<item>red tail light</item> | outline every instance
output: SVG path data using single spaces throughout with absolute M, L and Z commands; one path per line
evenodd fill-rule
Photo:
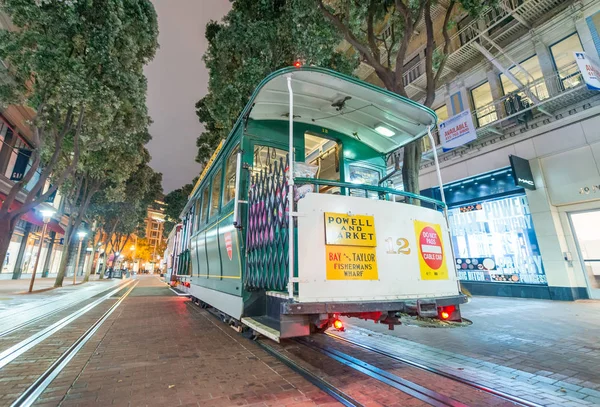
M 333 323 L 333 327 L 338 330 L 343 330 L 344 328 L 344 326 L 342 321 L 338 319 L 335 319 Z
M 449 318 L 450 316 L 450 314 L 448 312 L 444 311 L 442 311 L 440 315 L 441 317 L 441 319 L 445 320 Z

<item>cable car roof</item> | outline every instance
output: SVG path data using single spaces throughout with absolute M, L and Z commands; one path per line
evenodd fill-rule
M 276 71 L 263 80 L 253 94 L 242 115 L 257 120 L 289 120 L 289 95 L 287 85 L 287 76 L 291 74 L 292 80 L 294 121 L 322 126 L 356 138 L 363 143 L 382 153 L 388 153 L 424 136 L 427 132 L 427 128 L 436 124 L 437 116 L 432 110 L 416 102 L 384 89 L 328 69 L 312 67 L 295 68 L 291 67 Z

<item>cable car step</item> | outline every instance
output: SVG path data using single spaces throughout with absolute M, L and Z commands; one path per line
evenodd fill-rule
M 241 322 L 248 327 L 270 339 L 280 343 L 280 331 L 272 326 L 274 321 L 275 323 L 279 322 L 267 317 L 258 317 L 250 318 L 246 317 L 241 319 Z

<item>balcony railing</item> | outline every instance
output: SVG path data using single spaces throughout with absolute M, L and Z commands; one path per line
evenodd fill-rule
M 474 123 L 479 123 L 479 128 L 483 128 L 491 125 L 500 120 L 502 121 L 513 118 L 518 120 L 520 116 L 532 111 L 535 108 L 544 109 L 544 105 L 551 100 L 557 100 L 563 94 L 572 92 L 573 90 L 582 86 L 583 81 L 576 63 L 572 63 L 559 69 L 552 77 L 541 77 L 512 92 L 477 109 L 472 112 Z M 528 95 L 534 95 L 541 103 L 534 104 Z

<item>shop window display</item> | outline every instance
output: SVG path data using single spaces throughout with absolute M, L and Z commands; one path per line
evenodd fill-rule
M 448 210 L 458 276 L 461 281 L 468 281 L 535 284 L 547 284 L 540 252 L 526 196 L 518 196 L 469 204 Z

